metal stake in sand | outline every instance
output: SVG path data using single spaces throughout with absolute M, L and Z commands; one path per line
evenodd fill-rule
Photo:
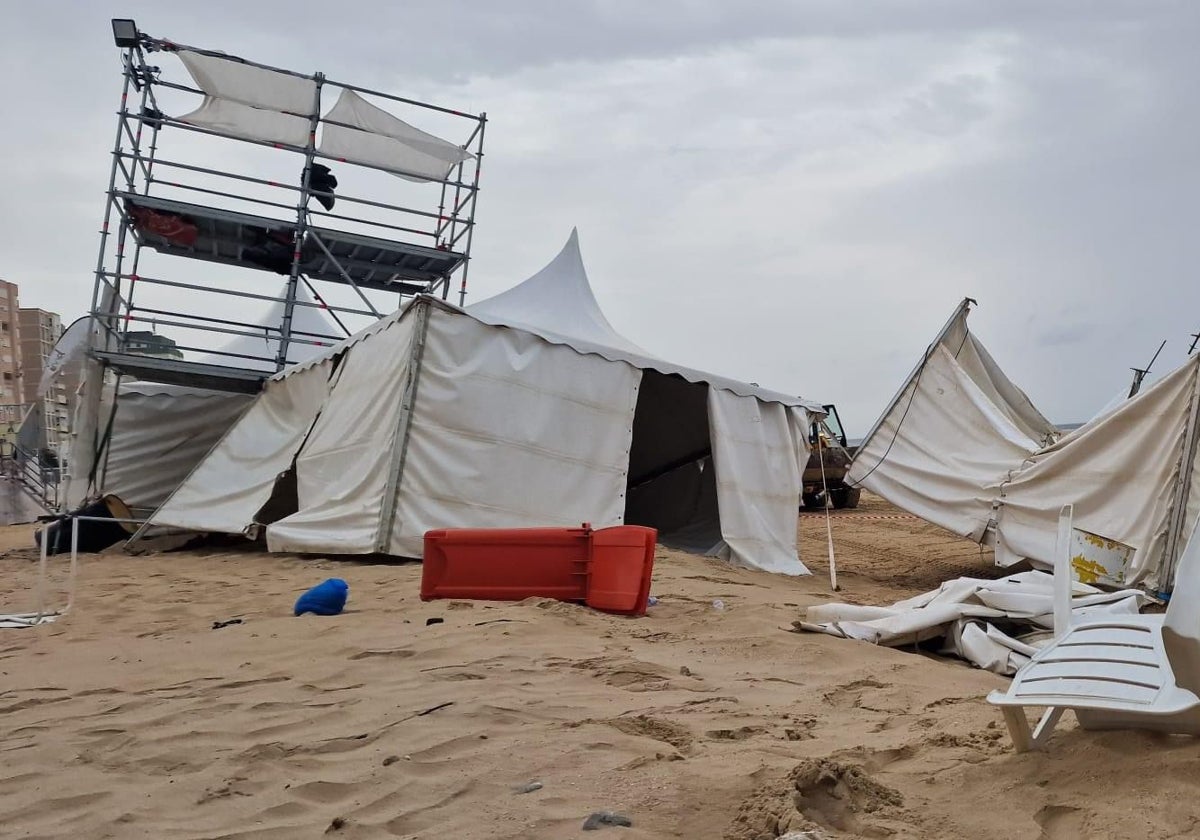
M 821 442 L 820 432 L 818 428 L 816 445 L 817 445 L 821 470 L 823 494 L 827 531 L 827 544 L 831 590 L 839 591 L 837 580 L 836 564 L 832 537 L 831 518 L 829 511 L 829 497 L 826 482 L 823 455 L 824 448 Z

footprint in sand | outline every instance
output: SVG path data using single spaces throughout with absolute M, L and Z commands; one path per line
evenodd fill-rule
M 693 741 L 692 733 L 688 728 L 667 720 L 646 715 L 638 715 L 634 717 L 616 718 L 597 722 L 606 724 L 625 734 L 650 738 L 667 744 L 682 752 L 690 751 Z
M 709 739 L 723 741 L 739 741 L 746 740 L 761 735 L 766 734 L 768 730 L 764 727 L 758 726 L 743 726 L 735 729 L 718 729 L 706 731 L 706 735 Z
M 1085 824 L 1087 820 L 1087 812 L 1075 807 L 1056 805 L 1048 805 L 1039 810 L 1034 819 L 1042 830 L 1039 840 L 1070 840 L 1087 836 L 1085 829 Z

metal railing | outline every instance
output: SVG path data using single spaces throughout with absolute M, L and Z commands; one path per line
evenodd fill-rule
M 190 123 L 163 112 L 165 100 L 204 96 L 184 70 L 158 66 L 150 60 L 183 49 L 214 55 L 209 51 L 139 34 L 139 44 L 123 50 L 123 85 L 90 312 L 99 338 L 95 350 L 126 353 L 131 330 L 146 324 L 191 332 L 188 349 L 221 356 L 216 337 L 246 336 L 267 338 L 261 358 L 232 354 L 217 363 L 240 368 L 251 360 L 287 365 L 289 345 L 329 345 L 354 331 L 342 318 L 376 319 L 418 292 L 449 297 L 451 274 L 461 272 L 458 303 L 464 303 L 477 203 L 486 117 L 303 73 L 237 59 L 247 65 L 317 82 L 310 135 L 305 146 L 257 140 Z M 287 285 L 279 296 L 165 278 L 159 270 L 142 273 L 144 245 L 124 200 L 140 197 L 182 202 L 219 212 L 249 214 L 293 232 L 295 240 Z M 350 90 L 464 128 L 462 148 L 473 156 L 454 166 L 427 196 L 414 201 L 392 198 L 406 183 L 391 176 L 411 177 L 411 173 L 323 155 L 315 142 L 320 124 L 343 125 L 322 117 L 321 97 Z M 420 263 L 388 280 L 388 266 L 381 262 L 374 289 L 361 289 L 354 278 L 375 273 L 373 266 L 363 266 L 349 247 L 335 254 L 322 239 L 320 230 L 396 243 L 451 255 L 436 271 L 424 271 Z M 345 166 L 347 174 L 360 169 L 383 173 L 382 195 L 362 195 L 363 180 L 352 190 L 344 176 L 335 193 L 314 189 L 309 174 L 315 159 Z M 263 162 L 290 157 L 304 173 L 296 184 L 270 178 L 264 171 L 245 171 L 250 164 L 231 147 L 224 153 L 205 138 L 254 149 Z M 253 324 L 228 315 L 238 297 L 284 304 L 279 324 Z M 307 305 L 331 314 L 341 335 L 316 335 L 293 330 L 293 312 Z M 349 287 L 359 298 L 353 306 L 324 300 L 315 283 L 332 282 Z M 321 257 L 326 278 L 308 277 L 303 266 L 310 249 Z M 309 198 L 336 200 L 338 209 L 309 207 Z M 186 253 L 190 256 L 228 264 L 229 255 Z M 301 283 L 318 303 L 298 299 Z M 174 144 L 186 135 L 196 139 Z M 227 285 L 238 285 L 234 274 Z
M 14 443 L 5 442 L 4 451 L 0 456 L 0 472 L 36 503 L 47 510 L 57 510 L 59 506 L 60 491 L 65 468 L 61 460 L 52 464 L 35 452 L 21 447 Z

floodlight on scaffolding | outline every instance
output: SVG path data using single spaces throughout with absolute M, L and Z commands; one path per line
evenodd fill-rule
M 139 33 L 137 29 L 135 21 L 131 19 L 112 19 L 111 21 L 114 39 L 116 46 L 123 48 L 129 48 L 137 46 L 139 42 Z

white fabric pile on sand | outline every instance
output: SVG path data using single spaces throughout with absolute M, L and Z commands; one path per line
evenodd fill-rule
M 1061 434 L 1008 378 L 965 324 L 971 301 L 964 300 L 857 451 L 847 481 L 878 494 L 900 508 L 962 536 L 995 548 L 996 563 L 1007 568 L 1027 560 L 1040 568 L 1052 565 L 1058 512 L 1064 504 L 1074 504 L 1076 528 L 1133 548 L 1128 567 L 1110 576 L 1083 579 L 1118 586 L 1140 583 L 1159 591 L 1170 590 L 1185 537 L 1200 514 L 1200 423 L 1200 353 L 1150 386 L 1067 434 Z
M 907 647 L 942 638 L 941 653 L 961 658 L 979 667 L 1003 675 L 1015 674 L 1053 634 L 1053 575 L 1038 571 L 1029 571 L 994 580 L 959 578 L 942 584 L 938 589 L 884 607 L 837 603 L 809 606 L 804 620 L 796 623 L 797 628 L 890 647 Z M 1136 614 L 1148 599 L 1138 590 L 1104 592 L 1090 585 L 1074 584 L 1073 611 L 1078 615 L 1093 613 Z
M 424 295 L 394 314 L 308 361 L 275 375 L 243 416 L 152 518 L 152 523 L 197 531 L 264 535 L 271 551 L 421 557 L 423 533 L 432 528 L 606 525 L 630 521 L 659 527 L 661 538 L 750 567 L 790 574 L 808 573 L 796 554 L 796 518 L 811 421 L 824 413 L 820 404 L 704 373 L 651 357 L 615 332 L 596 304 L 573 232 L 564 249 L 546 268 L 510 291 L 465 310 Z

